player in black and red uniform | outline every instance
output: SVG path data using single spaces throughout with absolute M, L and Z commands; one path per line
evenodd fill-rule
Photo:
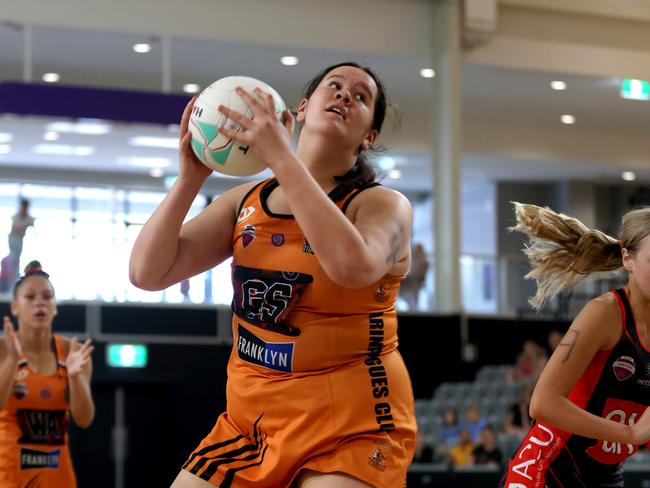
M 589 228 L 575 219 L 534 205 L 515 204 L 518 223 L 515 229 L 529 235 L 532 241 L 526 252 L 534 268 L 528 276 L 537 279 L 538 291 L 530 303 L 539 308 L 545 299 L 592 273 L 616 270 L 623 265 L 630 275 L 626 287 L 605 294 L 589 302 L 578 315 L 546 366 L 533 393 L 530 410 L 535 423 L 510 462 L 500 486 L 506 488 L 545 488 L 623 487 L 623 462 L 650 439 L 650 386 L 650 230 L 650 207 L 633 211 L 624 215 L 621 241 Z

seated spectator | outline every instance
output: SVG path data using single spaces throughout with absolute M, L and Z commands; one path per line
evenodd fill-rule
M 481 418 L 480 410 L 478 405 L 470 405 L 467 409 L 466 414 L 466 418 L 465 422 L 461 425 L 461 429 L 469 432 L 471 439 L 472 443 L 476 444 L 482 431 L 485 427 L 487 423 L 485 419 Z
M 425 437 L 419 430 L 417 433 L 413 463 L 433 463 L 433 451 L 431 447 L 427 442 Z
M 460 434 L 460 428 L 457 411 L 453 408 L 446 408 L 443 414 L 442 431 L 441 429 L 440 439 L 442 443 L 450 447 L 457 444 Z
M 521 381 L 534 383 L 539 377 L 547 361 L 547 356 L 543 347 L 531 340 L 528 340 L 523 343 L 522 349 L 517 358 L 514 369 L 508 374 L 507 379 L 510 383 L 517 381 Z
M 470 431 L 462 430 L 459 439 L 458 444 L 450 449 L 449 454 L 449 460 L 452 465 L 456 467 L 461 466 L 466 466 L 471 464 L 471 456 L 474 449 L 474 444 L 472 443 Z
M 486 425 L 481 434 L 478 445 L 474 448 L 471 454 L 471 460 L 472 464 L 501 466 L 503 460 L 503 455 L 499 448 L 496 445 L 496 436 L 494 430 L 490 425 Z
M 549 356 L 553 353 L 562 340 L 563 336 L 562 332 L 558 330 L 552 330 L 549 334 L 547 339 Z
M 440 444 L 435 448 L 436 459 L 448 460 L 449 450 L 458 444 L 461 429 L 459 424 L 457 411 L 453 408 L 446 408 L 443 413 L 442 426 L 440 437 Z
M 505 433 L 511 435 L 523 438 L 528 431 L 532 420 L 529 414 L 530 403 L 534 387 L 534 385 L 527 385 L 522 391 L 518 402 L 510 406 L 505 418 Z

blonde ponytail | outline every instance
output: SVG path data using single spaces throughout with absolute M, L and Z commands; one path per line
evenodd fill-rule
M 543 208 L 535 205 L 514 202 L 517 225 L 510 229 L 521 232 L 529 236 L 530 242 L 524 250 L 532 266 L 532 270 L 525 277 L 537 281 L 537 293 L 528 301 L 536 309 L 540 309 L 548 298 L 554 296 L 562 290 L 574 286 L 592 273 L 614 271 L 622 266 L 621 242 L 600 231 L 588 228 L 578 220 L 563 214 L 559 214 L 547 207 Z

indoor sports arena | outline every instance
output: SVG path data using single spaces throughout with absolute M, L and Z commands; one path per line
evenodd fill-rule
M 650 4 L 647 0 L 198 0 L 0 1 L 0 305 L 5 333 L 0 341 L 0 488 L 192 488 L 613 487 L 650 487 L 650 343 Z

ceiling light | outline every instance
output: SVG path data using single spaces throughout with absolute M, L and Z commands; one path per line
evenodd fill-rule
M 37 144 L 33 149 L 36 154 L 60 155 L 63 156 L 80 156 L 80 157 L 92 155 L 95 151 L 94 147 L 90 146 L 76 146 L 57 144 Z
M 128 144 L 134 146 L 138 146 L 151 147 L 173 149 L 178 149 L 179 145 L 179 141 L 178 138 L 172 137 L 143 136 L 142 136 L 135 136 L 128 139 Z
M 155 168 L 165 168 L 171 166 L 171 161 L 169 158 L 157 157 L 119 157 L 117 160 L 118 164 L 124 164 L 136 166 L 140 167 Z
M 561 122 L 565 124 L 574 124 L 575 122 L 575 118 L 573 115 L 565 114 L 561 116 Z
M 150 175 L 151 176 L 157 178 L 164 176 L 165 172 L 163 168 L 162 168 L 156 167 L 158 168 L 152 168 L 149 173 Z
M 193 83 L 183 84 L 182 90 L 186 93 L 196 93 L 200 90 L 200 86 L 197 84 Z
M 298 64 L 299 63 L 299 59 L 295 56 L 284 56 L 282 57 L 281 58 L 281 63 L 286 66 L 294 66 Z
M 7 144 L 0 144 L 0 154 L 8 154 L 11 150 L 11 146 Z
M 549 84 L 553 90 L 561 91 L 566 90 L 567 86 L 567 84 L 563 81 L 558 81 L 553 81 Z
M 399 179 L 402 177 L 402 173 L 401 171 L 396 169 L 393 169 L 387 172 L 388 177 L 392 179 Z
M 59 81 L 61 76 L 57 73 L 52 73 L 54 72 L 50 73 L 47 73 L 43 74 L 42 80 L 45 82 L 50 83 L 55 83 Z
M 10 142 L 13 138 L 13 135 L 10 133 L 0 132 L 0 144 L 6 143 Z
M 133 51 L 140 54 L 147 53 L 151 51 L 151 45 L 147 43 L 137 43 L 133 45 Z
M 59 139 L 59 133 L 55 131 L 46 131 L 43 136 L 44 140 L 52 142 L 53 141 L 55 141 Z
M 625 171 L 623 172 L 622 173 L 622 179 L 625 181 L 633 181 L 636 179 L 636 175 L 634 172 L 630 171 Z
M 90 119 L 86 119 L 75 123 L 69 122 L 53 122 L 46 125 L 46 131 L 63 132 L 70 132 L 89 135 L 104 135 L 111 132 L 111 125 L 104 122 L 101 122 Z
M 425 68 L 420 70 L 420 76 L 421 76 L 425 78 L 432 78 L 435 76 L 435 72 L 433 69 L 429 68 Z

